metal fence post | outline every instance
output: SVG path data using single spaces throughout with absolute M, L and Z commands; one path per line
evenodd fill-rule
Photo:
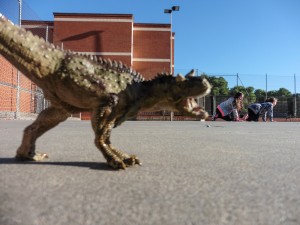
M 216 110 L 216 97 L 217 96 L 213 95 L 211 97 L 211 112 L 212 116 L 213 114 Z
M 20 73 L 18 69 L 17 72 L 17 87 L 16 104 L 16 110 L 15 119 L 19 118 L 20 112 Z M 18 0 L 19 4 L 19 24 L 20 28 L 22 25 L 22 21 L 21 23 L 22 17 L 22 0 Z
M 297 97 L 296 82 L 296 74 L 294 74 L 294 116 L 296 119 L 297 115 Z
M 266 73 L 266 86 L 265 95 L 266 95 L 265 97 L 267 100 L 268 94 L 267 95 L 268 90 L 268 77 Z

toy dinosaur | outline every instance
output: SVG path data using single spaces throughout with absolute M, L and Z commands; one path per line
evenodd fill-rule
M 102 153 L 110 166 L 117 169 L 124 169 L 135 164 L 141 164 L 140 160 L 134 155 L 130 155 L 118 150 L 111 145 L 110 138 L 112 128 L 117 126 L 126 120 L 135 118 L 140 111 L 149 111 L 166 110 L 177 111 L 184 115 L 198 117 L 203 119 L 207 117 L 207 113 L 200 107 L 191 102 L 188 97 L 203 96 L 210 92 L 210 84 L 205 78 L 193 76 L 193 71 L 184 77 L 180 75 L 176 76 L 165 74 L 159 74 L 151 80 L 146 81 L 141 75 L 119 62 L 105 59 L 79 55 L 70 51 L 65 51 L 47 42 L 43 39 L 15 25 L 0 14 L 0 53 L 4 57 L 27 77 L 39 86 L 47 99 L 51 102 L 51 106 L 42 111 L 34 122 L 25 129 L 22 142 L 16 153 L 16 158 L 22 160 L 31 160 L 38 161 L 48 157 L 47 154 L 35 152 L 35 144 L 38 137 L 68 118 L 70 114 L 90 110 L 92 126 L 95 134 L 95 144 Z

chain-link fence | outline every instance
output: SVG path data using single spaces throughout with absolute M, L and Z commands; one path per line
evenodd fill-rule
M 47 107 L 49 103 L 45 99 L 41 89 L 38 87 L 24 76 L 15 68 L 2 57 L 0 55 L 0 99 L 1 97 L 0 106 L 0 118 L 12 119 L 15 118 L 29 118 L 34 117 L 40 112 Z
M 277 97 L 278 101 L 275 107 L 274 108 L 274 117 L 277 118 L 294 118 L 299 117 L 299 112 L 297 111 L 297 107 L 300 103 L 300 97 L 298 96 L 293 96 L 291 97 Z M 231 96 L 206 96 L 205 99 L 205 108 L 211 116 L 215 112 L 216 110 L 217 105 L 226 100 Z M 244 107 L 241 113 L 242 115 L 246 113 L 247 113 L 247 111 L 248 105 L 252 103 L 252 102 L 247 101 L 247 95 L 244 99 Z M 265 101 L 265 97 L 260 97 L 262 98 L 258 98 L 256 102 L 260 103 Z
M 7 61 L 0 55 L 0 94 L 1 98 L 0 105 L 0 118 L 13 118 L 34 117 L 44 109 L 48 107 L 49 103 L 44 97 L 42 90 L 29 80 Z M 30 29 L 33 33 L 48 40 L 49 36 L 49 27 L 43 25 L 37 26 L 24 25 L 25 29 Z
M 276 105 L 273 110 L 273 115 L 276 121 L 283 121 L 298 122 L 300 121 L 299 117 L 299 113 L 296 106 L 300 104 L 300 95 L 295 97 L 279 97 Z M 173 113 L 169 111 L 159 111 L 157 112 L 140 112 L 136 119 L 139 120 L 152 120 L 169 121 L 196 120 L 200 119 L 184 116 L 178 113 Z M 216 111 L 216 107 L 222 102 L 228 99 L 231 96 L 214 96 L 210 95 L 210 96 L 201 97 L 196 99 L 199 105 L 207 111 L 210 117 Z M 240 113 L 240 116 L 247 114 L 247 110 L 248 106 L 252 103 L 247 100 L 247 96 L 244 99 L 244 107 Z M 256 102 L 260 103 L 264 102 L 265 98 L 264 97 L 258 98 Z
M 0 106 L 0 118 L 10 119 L 21 118 L 33 118 L 44 109 L 49 106 L 49 103 L 44 97 L 42 90 L 33 83 L 22 74 L 5 59 L 0 54 L 0 99 L 1 97 Z M 5 14 L 12 21 L 16 24 L 21 24 L 21 19 L 31 18 L 32 19 L 36 19 L 38 18 L 34 12 L 28 7 L 26 3 L 22 5 L 23 10 L 21 10 L 21 6 L 22 2 L 17 0 L 11 1 L 4 0 L 0 2 L 1 13 Z M 45 27 L 40 28 L 36 27 L 36 29 L 32 29 L 33 33 L 44 38 L 48 41 L 48 36 Z M 25 12 L 23 16 L 21 12 Z M 30 27 L 23 26 L 26 28 L 30 28 Z

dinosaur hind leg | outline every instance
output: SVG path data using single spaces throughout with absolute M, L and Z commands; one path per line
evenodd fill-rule
M 113 114 L 113 107 L 107 106 L 109 107 L 104 107 L 94 111 L 92 119 L 92 125 L 95 132 L 95 144 L 99 150 L 100 150 L 110 166 L 116 169 L 124 169 L 129 166 L 136 164 L 142 165 L 141 164 L 137 157 L 133 155 L 129 155 L 118 150 L 112 146 L 110 141 L 111 131 L 113 127 L 115 122 L 115 118 Z
M 67 119 L 69 114 L 65 110 L 58 108 L 53 107 L 49 107 L 41 112 L 37 118 L 32 124 L 25 128 L 21 145 L 18 149 L 16 155 L 16 159 L 22 160 L 26 160 L 39 161 L 44 159 L 48 157 L 47 154 L 35 152 L 35 143 L 38 137 L 39 137 L 47 131 L 59 124 L 61 122 Z
M 110 147 L 112 152 L 120 158 L 126 166 L 132 166 L 136 164 L 141 165 L 142 165 L 142 164 L 136 155 L 130 155 L 123 152 L 115 148 L 109 144 L 109 148 Z

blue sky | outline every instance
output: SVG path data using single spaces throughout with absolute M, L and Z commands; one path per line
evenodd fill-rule
M 296 74 L 296 81 L 297 92 L 300 92 L 300 0 L 294 0 L 83 0 L 23 0 L 23 18 L 28 19 L 53 20 L 53 12 L 107 13 L 114 13 L 133 14 L 135 23 L 170 23 L 170 14 L 164 14 L 163 10 L 176 5 L 180 5 L 180 11 L 172 13 L 173 30 L 176 34 L 175 39 L 175 72 L 184 73 L 193 68 L 198 69 L 199 73 L 204 72 L 211 75 L 234 75 L 239 74 L 239 84 L 265 89 L 266 85 L 266 73 L 268 78 L 268 90 L 277 90 L 282 86 L 294 92 L 294 74 Z M 17 18 L 18 13 L 17 9 L 18 5 L 18 0 L 0 0 L 0 12 L 12 18 Z M 233 76 L 226 76 L 230 86 L 237 85 L 237 78 Z

